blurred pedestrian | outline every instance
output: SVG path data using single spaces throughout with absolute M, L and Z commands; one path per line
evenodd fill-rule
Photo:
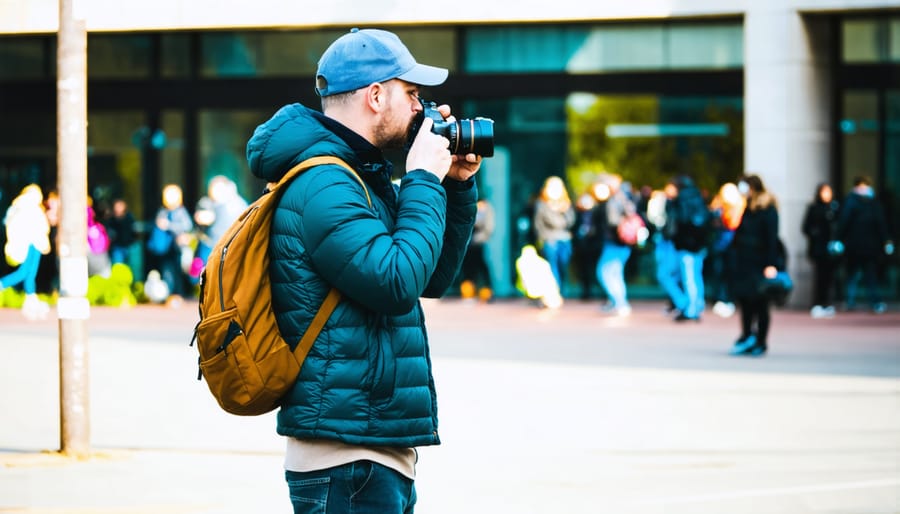
M 667 202 L 666 225 L 664 230 L 674 245 L 678 267 L 678 285 L 671 291 L 677 314 L 674 321 L 699 321 L 705 306 L 705 285 L 703 275 L 703 266 L 710 242 L 712 230 L 712 215 L 700 191 L 690 177 L 682 175 L 676 178 L 674 182 L 677 193 Z
M 147 243 L 150 251 L 156 258 L 152 266 L 159 271 L 162 279 L 169 288 L 169 296 L 166 301 L 168 306 L 175 307 L 180 306 L 186 291 L 186 281 L 187 277 L 182 264 L 184 257 L 183 252 L 188 251 L 193 227 L 191 216 L 183 204 L 183 197 L 182 190 L 177 184 L 168 184 L 162 190 L 162 205 L 156 215 L 153 228 Z
M 767 352 L 771 320 L 771 299 L 762 291 L 766 280 L 775 278 L 779 268 L 784 267 L 784 256 L 780 254 L 780 241 L 778 231 L 779 217 L 776 198 L 768 192 L 759 176 L 752 174 L 742 178 L 737 187 L 747 200 L 747 205 L 728 251 L 730 285 L 740 311 L 741 332 L 730 353 L 736 355 L 762 356 Z
M 49 253 L 50 249 L 49 233 L 50 229 L 43 203 L 43 194 L 39 185 L 31 184 L 24 188 L 7 209 L 4 221 L 7 239 L 4 250 L 7 261 L 17 268 L 10 273 L 0 278 L 0 290 L 22 284 L 26 297 L 21 311 L 27 319 L 44 319 L 49 312 L 49 306 L 38 298 L 36 292 L 36 278 L 40 264 L 41 255 Z
M 829 183 L 821 183 L 817 186 L 813 201 L 807 206 L 802 223 L 802 231 L 807 240 L 807 255 L 812 265 L 813 271 L 813 306 L 810 313 L 813 318 L 832 318 L 835 314 L 835 308 L 832 302 L 832 293 L 836 287 L 835 276 L 839 257 L 829 250 L 829 243 L 835 239 L 835 232 L 839 209 L 839 204 L 833 197 L 833 191 Z
M 565 298 L 567 272 L 572 256 L 572 238 L 571 229 L 575 221 L 575 212 L 564 182 L 559 176 L 551 176 L 545 180 L 536 203 L 533 223 L 541 255 L 549 263 L 561 294 Z
M 129 210 L 127 202 L 122 198 L 113 200 L 111 216 L 105 220 L 105 223 L 110 240 L 110 257 L 112 264 L 122 263 L 129 264 L 129 257 L 130 249 L 136 239 L 135 221 L 133 215 Z
M 710 203 L 710 208 L 713 214 L 713 235 L 710 250 L 710 256 L 707 262 L 707 275 L 711 284 L 709 296 L 713 302 L 713 312 L 720 317 L 727 318 L 733 315 L 735 311 L 732 294 L 729 289 L 729 281 L 727 265 L 727 252 L 734 237 L 735 232 L 741 221 L 746 205 L 746 198 L 740 193 L 736 184 L 732 182 L 726 182 L 720 186 L 719 190 Z
M 680 280 L 680 267 L 674 243 L 666 229 L 670 222 L 668 213 L 671 209 L 670 204 L 677 195 L 677 189 L 673 181 L 668 181 L 662 190 L 652 192 L 647 203 L 647 218 L 653 232 L 652 239 L 654 246 L 654 257 L 656 268 L 655 274 L 657 281 L 666 295 L 667 304 L 666 313 L 670 314 L 677 310 L 676 299 L 682 296 Z
M 493 289 L 491 272 L 487 259 L 487 244 L 493 234 L 495 226 L 495 216 L 493 207 L 487 199 L 478 199 L 477 208 L 474 227 L 461 268 L 461 279 L 460 290 L 462 299 L 471 299 L 477 296 L 480 301 L 487 302 L 493 298 Z
M 44 200 L 43 204 L 50 228 L 48 236 L 50 244 L 50 252 L 41 255 L 40 264 L 36 281 L 38 293 L 42 293 L 50 295 L 57 291 L 59 286 L 59 263 L 57 247 L 58 239 L 58 231 L 60 215 L 60 198 L 58 192 L 51 189 L 44 194 Z
M 87 248 L 88 276 L 93 276 L 97 275 L 109 278 L 111 267 L 109 252 L 110 241 L 105 226 L 97 220 L 92 200 L 88 196 L 87 205 Z
M 606 203 L 606 225 L 604 229 L 604 239 L 603 248 L 596 271 L 600 283 L 606 293 L 608 301 L 602 308 L 603 312 L 619 316 L 627 316 L 631 314 L 631 307 L 627 297 L 627 288 L 625 280 L 625 267 L 633 248 L 619 238 L 619 225 L 628 215 L 636 214 L 636 206 L 622 188 L 622 178 L 617 175 L 604 175 L 602 179 L 610 189 L 610 197 Z
M 572 229 L 573 255 L 575 266 L 576 277 L 580 287 L 580 296 L 583 301 L 591 298 L 593 286 L 597 285 L 596 268 L 603 245 L 603 234 L 606 223 L 605 203 L 609 197 L 609 189 L 607 185 L 600 182 L 595 182 L 589 186 L 588 191 L 579 196 L 575 206 L 576 210 L 576 222 Z
M 217 175 L 210 180 L 207 195 L 199 199 L 194 215 L 194 220 L 198 229 L 198 236 L 197 247 L 190 270 L 191 281 L 196 283 L 212 249 L 227 231 L 233 223 L 248 207 L 247 201 L 241 196 L 235 183 L 230 179 L 221 175 Z
M 858 285 L 861 278 L 866 286 L 872 311 L 877 314 L 885 313 L 886 307 L 879 290 L 877 278 L 879 261 L 885 254 L 890 255 L 894 253 L 894 245 L 890 238 L 883 209 L 877 200 L 869 178 L 863 176 L 855 177 L 853 188 L 842 206 L 836 229 L 837 240 L 842 242 L 846 261 L 846 309 L 855 310 Z

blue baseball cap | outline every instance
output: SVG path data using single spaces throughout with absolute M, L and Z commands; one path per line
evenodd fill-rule
M 330 45 L 320 58 L 316 75 L 316 92 L 322 97 L 356 90 L 377 82 L 381 82 L 397 78 L 418 85 L 430 86 L 442 84 L 448 76 L 449 70 L 417 63 L 407 48 L 394 33 L 377 29 L 354 29 L 342 36 Z

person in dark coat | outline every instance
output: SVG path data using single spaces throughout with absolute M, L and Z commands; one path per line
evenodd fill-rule
M 747 175 L 739 182 L 738 187 L 747 198 L 746 208 L 728 251 L 730 287 L 740 311 L 741 333 L 730 353 L 736 355 L 761 356 L 767 352 L 771 318 L 771 299 L 761 290 L 765 280 L 775 278 L 779 267 L 784 267 L 783 259 L 779 254 L 779 241 L 778 228 L 779 218 L 776 200 L 766 189 L 761 179 L 756 175 Z
M 813 200 L 806 209 L 802 224 L 802 231 L 807 239 L 807 254 L 812 264 L 814 277 L 813 290 L 813 306 L 810 313 L 813 318 L 829 318 L 834 316 L 835 310 L 831 300 L 833 291 L 835 287 L 835 274 L 837 266 L 837 258 L 828 248 L 829 242 L 833 240 L 838 213 L 839 205 L 833 197 L 833 191 L 830 185 L 826 183 L 820 183 L 816 189 L 816 194 Z
M 886 305 L 883 301 L 877 284 L 877 268 L 879 258 L 885 253 L 892 253 L 893 244 L 890 239 L 883 209 L 876 199 L 869 179 L 865 177 L 856 177 L 853 189 L 846 199 L 837 224 L 836 234 L 837 240 L 842 242 L 845 254 L 847 283 L 846 290 L 846 305 L 848 310 L 854 310 L 858 285 L 860 278 L 865 282 L 873 312 L 879 314 L 886 312 Z
M 308 512 L 311 504 L 322 512 L 373 512 L 398 514 L 414 510 L 416 447 L 440 444 L 436 393 L 421 297 L 439 298 L 452 286 L 460 268 L 475 221 L 477 196 L 475 178 L 482 158 L 473 154 L 451 155 L 447 138 L 431 132 L 433 121 L 426 117 L 410 143 L 399 185 L 392 183 L 393 165 L 382 151 L 405 147 L 414 121 L 424 110 L 419 98 L 420 86 L 444 83 L 448 70 L 418 64 L 396 34 L 376 29 L 353 30 L 332 43 L 320 59 L 315 89 L 322 98 L 322 113 L 296 103 L 282 107 L 268 120 L 256 128 L 246 147 L 251 173 L 268 182 L 278 181 L 293 166 L 315 156 L 336 156 L 352 167 L 352 172 L 336 164 L 315 165 L 286 185 L 272 220 L 269 252 L 273 311 L 281 333 L 287 341 L 299 341 L 331 288 L 337 288 L 342 298 L 315 341 L 292 388 L 283 399 L 277 415 L 277 432 L 286 437 L 285 476 L 294 512 Z M 450 117 L 450 106 L 437 107 L 444 119 Z
M 576 223 L 572 230 L 573 234 L 573 244 L 577 278 L 580 286 L 580 299 L 588 300 L 592 297 L 591 290 L 597 285 L 595 272 L 597 263 L 603 247 L 604 229 L 606 225 L 605 203 L 609 195 L 609 188 L 604 184 L 597 182 L 589 187 L 587 192 L 580 196 L 576 204 Z
M 133 215 L 130 211 L 126 202 L 122 199 L 117 199 L 113 202 L 112 215 L 104 221 L 110 240 L 110 246 L 109 251 L 112 264 L 129 262 L 128 256 L 130 247 L 136 240 L 136 234 L 135 221 Z

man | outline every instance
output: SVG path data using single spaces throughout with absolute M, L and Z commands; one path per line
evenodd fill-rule
M 706 255 L 712 227 L 711 223 L 712 217 L 700 191 L 689 176 L 679 176 L 673 181 L 677 191 L 672 199 L 668 202 L 666 231 L 675 248 L 679 271 L 677 288 L 669 290 L 678 313 L 673 319 L 678 322 L 689 321 L 699 321 L 705 306 L 705 292 L 703 276 L 703 263 Z
M 879 260 L 884 254 L 891 255 L 893 251 L 893 243 L 890 238 L 887 224 L 883 208 L 875 197 L 875 193 L 870 180 L 864 176 L 854 178 L 854 187 L 846 199 L 838 220 L 836 232 L 837 239 L 843 242 L 846 259 L 846 310 L 854 310 L 860 277 L 865 282 L 872 310 L 876 314 L 883 314 L 887 308 L 882 298 L 877 279 Z
M 370 206 L 360 183 L 339 165 L 319 165 L 303 173 L 287 186 L 273 219 L 270 253 L 273 306 L 282 335 L 289 341 L 299 341 L 331 287 L 337 288 L 343 297 L 308 354 L 296 383 L 285 397 L 277 417 L 277 432 L 288 437 L 285 466 L 294 512 L 359 513 L 413 513 L 416 446 L 439 444 L 436 396 L 420 297 L 440 297 L 452 284 L 462 261 L 475 219 L 477 195 L 473 180 L 482 159 L 476 155 L 451 156 L 447 138 L 431 133 L 432 120 L 425 118 L 408 149 L 405 172 L 398 186 L 392 185 L 392 165 L 382 156 L 382 149 L 405 147 L 412 122 L 422 108 L 418 97 L 421 86 L 439 85 L 447 78 L 447 70 L 418 64 L 400 40 L 389 31 L 355 29 L 334 42 L 319 59 L 315 88 L 322 99 L 322 114 L 295 103 L 284 107 L 256 129 L 246 148 L 252 173 L 269 182 L 278 180 L 292 166 L 312 156 L 333 155 L 350 164 L 365 183 L 374 205 Z M 450 107 L 441 105 L 440 112 L 449 119 Z

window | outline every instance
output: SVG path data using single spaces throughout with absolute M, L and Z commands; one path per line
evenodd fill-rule
M 843 20 L 841 25 L 842 45 L 842 62 L 853 64 L 900 62 L 900 17 L 894 17 L 870 18 L 851 18 Z
M 111 35 L 88 35 L 88 74 L 90 79 L 124 79 L 147 78 L 151 76 L 151 49 L 152 43 L 150 35 L 125 35 L 121 34 Z
M 46 78 L 45 71 L 45 46 L 46 38 L 40 37 L 1 37 L 0 42 L 0 80 L 25 80 Z
M 469 73 L 547 72 L 589 73 L 646 70 L 684 69 L 734 69 L 743 66 L 743 29 L 740 22 L 729 22 L 678 24 L 615 24 L 554 26 L 475 27 L 466 29 L 464 67 Z

